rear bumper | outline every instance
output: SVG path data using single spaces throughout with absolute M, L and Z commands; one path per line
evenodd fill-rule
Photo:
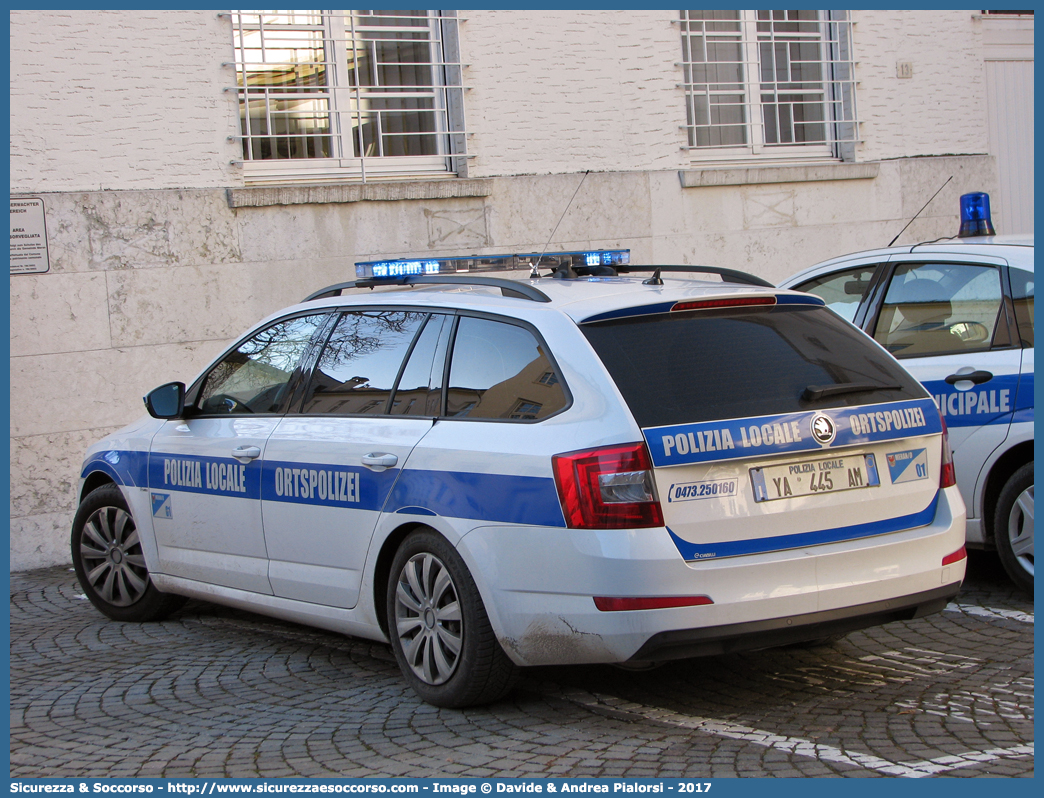
M 838 635 L 895 621 L 909 620 L 940 612 L 959 592 L 960 584 L 953 584 L 908 596 L 801 615 L 728 625 L 661 632 L 654 635 L 629 659 L 634 662 L 655 661 L 726 654 L 734 652 L 779 646 Z
M 963 547 L 965 536 L 965 509 L 955 486 L 940 491 L 934 519 L 927 525 L 867 538 L 751 555 L 690 562 L 682 559 L 666 528 L 631 530 L 571 530 L 556 528 L 495 526 L 471 530 L 457 545 L 477 584 L 496 636 L 511 659 L 518 665 L 605 663 L 676 658 L 768 647 L 833 635 L 938 611 L 957 593 L 965 573 L 965 559 L 943 566 L 943 559 Z M 708 595 L 714 604 L 649 610 L 599 611 L 592 597 L 652 597 Z

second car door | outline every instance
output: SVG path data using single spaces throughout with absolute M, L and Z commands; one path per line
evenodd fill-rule
M 270 561 L 269 576 L 275 596 L 350 609 L 358 602 L 362 570 L 371 535 L 388 494 L 415 445 L 431 429 L 439 401 L 428 407 L 433 364 L 446 316 L 417 311 L 350 311 L 342 314 L 324 346 L 304 394 L 300 410 L 283 418 L 269 439 L 265 454 L 262 493 L 265 538 Z M 442 379 L 440 367 L 433 380 Z
M 913 261 L 908 256 L 896 263 L 872 328 L 875 339 L 896 356 L 933 396 L 948 427 L 958 482 L 963 495 L 971 497 L 981 464 L 1006 437 L 1015 407 L 1022 353 L 1004 299 L 1002 261 L 970 263 L 935 255 Z M 977 508 L 968 507 L 970 517 L 977 517 Z

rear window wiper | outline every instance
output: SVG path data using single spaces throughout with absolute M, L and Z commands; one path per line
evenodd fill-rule
M 895 384 L 877 384 L 855 382 L 828 385 L 808 385 L 800 397 L 804 401 L 817 401 L 827 397 L 846 394 L 882 390 L 901 390 L 902 386 Z

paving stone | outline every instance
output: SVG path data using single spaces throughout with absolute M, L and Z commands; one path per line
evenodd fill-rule
M 751 777 L 882 777 L 884 771 L 822 754 L 828 750 L 904 764 L 1026 745 L 1033 741 L 1033 624 L 969 609 L 1014 610 L 1032 615 L 1033 603 L 1018 593 L 986 554 L 973 553 L 966 591 L 946 613 L 854 633 L 834 645 L 810 649 L 779 649 L 668 663 L 656 671 L 635 673 L 608 667 L 540 668 L 525 672 L 516 691 L 498 705 L 455 712 L 422 704 L 406 686 L 386 646 L 194 601 L 163 623 L 141 625 L 108 621 L 82 599 L 74 575 L 64 568 L 11 574 L 11 776 L 66 776 L 178 778 L 351 776 L 720 778 Z M 959 778 L 1033 776 L 1032 756 L 1008 755 L 939 773 Z

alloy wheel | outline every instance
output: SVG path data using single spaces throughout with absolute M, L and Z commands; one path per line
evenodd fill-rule
M 1011 549 L 1018 563 L 1031 577 L 1034 573 L 1034 487 L 1031 485 L 1020 493 L 1012 506 L 1008 520 L 1008 537 Z
M 84 524 L 79 549 L 87 582 L 100 598 L 115 607 L 128 607 L 141 599 L 149 585 L 149 577 L 138 534 L 134 521 L 128 512 L 119 507 L 105 506 L 94 512 Z
M 396 631 L 406 660 L 414 674 L 426 684 L 439 686 L 451 678 L 460 660 L 463 636 L 463 620 L 456 587 L 448 570 L 441 560 L 429 552 L 422 552 L 410 558 L 399 573 L 395 596 L 395 615 Z

